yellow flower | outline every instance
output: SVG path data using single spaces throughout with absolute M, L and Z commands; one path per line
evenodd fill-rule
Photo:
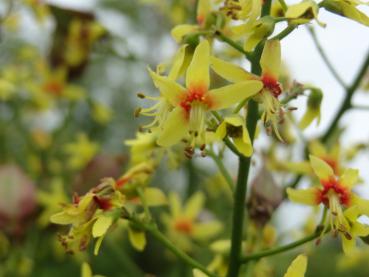
M 162 146 L 170 146 L 177 143 L 182 139 L 189 135 L 191 139 L 191 146 L 194 146 L 196 138 L 205 143 L 206 125 L 207 112 L 214 110 L 218 110 L 227 108 L 257 93 L 262 87 L 262 83 L 257 80 L 248 80 L 220 88 L 208 90 L 210 81 L 209 76 L 210 48 L 209 43 L 204 39 L 196 48 L 191 62 L 186 73 L 186 88 L 180 85 L 169 78 L 161 76 L 151 71 L 150 72 L 152 78 L 155 84 L 159 89 L 161 93 L 174 108 L 168 115 L 159 133 L 158 144 Z
M 307 266 L 307 257 L 304 255 L 300 255 L 295 258 L 287 270 L 287 271 L 284 276 L 285 277 L 304 277 L 305 275 L 306 270 Z
M 203 241 L 207 240 L 215 236 L 221 231 L 222 227 L 221 223 L 215 220 L 200 221 L 199 216 L 205 200 L 204 196 L 201 192 L 197 192 L 189 198 L 186 204 L 182 206 L 178 195 L 172 192 L 169 196 L 170 215 L 166 213 L 162 215 L 162 220 L 167 228 L 168 236 L 177 243 L 179 247 L 186 251 L 190 251 L 192 244 L 192 240 Z
M 253 150 L 249 134 L 246 127 L 246 123 L 244 117 L 238 115 L 229 116 L 224 118 L 223 122 L 219 125 L 216 131 L 217 136 L 222 139 L 228 135 L 233 141 L 237 149 L 244 155 L 248 157 L 252 155 Z
M 369 17 L 358 9 L 357 6 L 360 5 L 367 5 L 367 2 L 364 2 L 356 0 L 323 0 L 319 5 L 329 11 L 336 14 L 349 18 L 358 22 L 364 25 L 369 26 Z
M 222 77 L 229 81 L 237 83 L 240 82 L 245 82 L 245 80 L 258 80 L 262 82 L 263 86 L 255 96 L 255 100 L 261 103 L 264 108 L 262 119 L 267 130 L 272 129 L 278 138 L 282 141 L 282 139 L 278 131 L 278 124 L 282 121 L 284 112 L 278 98 L 282 91 L 281 87 L 278 81 L 281 63 L 281 57 L 280 42 L 277 40 L 271 40 L 266 42 L 261 58 L 260 62 L 262 70 L 262 74 L 260 77 L 250 73 L 240 67 L 233 64 L 214 57 L 211 58 L 211 65 L 213 70 Z
M 78 170 L 87 165 L 87 164 L 97 153 L 99 148 L 98 144 L 91 142 L 86 135 L 87 134 L 79 133 L 75 142 L 72 142 L 64 146 L 64 151 L 69 155 L 68 166 L 72 169 Z
M 313 1 L 311 0 L 304 0 L 298 4 L 290 5 L 285 13 L 285 17 L 290 20 L 291 24 L 305 24 L 309 22 L 310 20 L 315 19 L 318 23 L 320 25 L 324 27 L 326 25 L 317 20 L 319 9 L 318 5 Z
M 347 253 L 352 250 L 355 242 L 355 236 L 363 236 L 369 234 L 369 227 L 360 223 L 356 220 L 358 216 L 364 214 L 369 215 L 369 200 L 365 200 L 356 195 L 351 189 L 357 184 L 358 176 L 358 170 L 352 169 L 346 169 L 342 175 L 338 178 L 331 166 L 323 160 L 311 155 L 310 158 L 310 163 L 316 176 L 320 179 L 320 186 L 299 190 L 288 188 L 287 191 L 290 200 L 296 202 L 308 205 L 316 206 L 322 204 L 329 210 L 329 214 L 328 219 L 324 222 L 326 230 L 330 226 L 333 232 L 341 235 L 344 252 Z

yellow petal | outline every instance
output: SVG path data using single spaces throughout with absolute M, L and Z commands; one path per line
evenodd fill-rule
M 202 40 L 196 48 L 194 52 L 192 60 L 187 70 L 186 75 L 186 88 L 197 87 L 203 87 L 207 89 L 209 86 L 209 74 L 210 52 L 210 48 L 209 44 L 207 40 Z
M 176 106 L 181 100 L 185 95 L 186 89 L 184 88 L 173 80 L 172 80 L 167 77 L 161 76 L 156 73 L 150 69 L 148 69 L 155 86 L 156 87 L 158 88 L 162 96 L 168 100 L 173 106 Z
M 75 221 L 74 217 L 64 212 L 60 212 L 56 214 L 55 214 L 50 217 L 50 221 L 55 224 L 66 225 L 68 225 Z
M 177 43 L 179 43 L 182 41 L 183 37 L 191 33 L 196 31 L 198 28 L 198 26 L 196 25 L 182 24 L 184 25 L 179 25 L 175 27 L 171 30 L 171 34 Z
M 284 276 L 285 277 L 304 277 L 307 267 L 307 257 L 304 255 L 299 255 L 291 264 L 288 269 Z
M 184 209 L 184 214 L 187 218 L 192 219 L 196 218 L 197 216 L 200 212 L 203 206 L 205 199 L 204 194 L 200 192 L 197 192 L 190 197 L 187 202 Z
M 95 222 L 92 229 L 92 234 L 94 238 L 100 237 L 104 235 L 112 224 L 113 222 L 112 217 L 104 216 L 100 216 Z
M 326 162 L 319 158 L 312 155 L 310 155 L 310 163 L 314 172 L 318 177 L 321 180 L 329 180 L 334 174 L 333 170 Z
M 357 169 L 353 169 L 349 168 L 350 169 L 346 169 L 343 174 L 340 178 L 340 183 L 346 187 L 350 189 L 355 185 L 357 184 L 359 171 Z
M 92 271 L 88 263 L 84 262 L 82 265 L 81 270 L 81 277 L 92 277 Z
M 105 236 L 103 235 L 104 236 L 100 236 L 97 240 L 95 244 L 94 251 L 94 255 L 97 256 L 102 243 Z
M 249 157 L 252 155 L 253 151 L 253 147 L 252 147 L 250 138 L 247 131 L 247 137 L 245 141 L 243 138 L 233 138 L 233 141 L 238 151 L 242 153 L 244 156 Z
M 280 41 L 278 40 L 268 40 L 265 44 L 263 52 L 261 58 L 260 63 L 262 70 L 262 74 L 266 74 L 271 76 L 278 80 L 279 76 L 280 69 L 281 63 L 281 52 Z
M 317 192 L 318 192 L 316 188 L 301 189 L 297 190 L 298 189 L 287 188 L 287 192 L 288 196 L 291 201 L 307 205 L 316 205 L 318 204 L 317 199 Z
M 260 81 L 253 80 L 251 81 L 245 81 L 226 86 L 222 87 L 218 89 L 214 89 L 208 92 L 210 98 L 212 102 L 212 106 L 211 109 L 216 110 L 224 109 L 230 107 L 235 104 L 240 102 L 247 98 L 251 97 L 258 93 L 262 89 L 263 85 Z
M 188 131 L 189 125 L 186 116 L 185 111 L 180 107 L 178 107 L 169 113 L 167 120 L 163 124 L 163 129 L 160 133 L 158 138 L 157 143 L 162 146 L 167 147 L 171 146 L 179 142 L 185 136 Z M 180 126 L 182 128 L 177 128 Z
M 343 251 L 346 255 L 350 255 L 355 249 L 355 244 L 356 246 L 355 239 L 355 238 L 348 239 L 343 235 L 341 235 L 342 245 Z
M 180 200 L 178 194 L 174 193 L 170 193 L 169 196 L 169 204 L 171 213 L 174 218 L 178 217 L 181 213 L 181 209 L 182 209 Z
M 309 143 L 309 152 L 313 154 L 314 156 L 323 157 L 327 156 L 327 151 L 324 145 L 320 142 L 316 140 L 315 140 Z
M 366 26 L 369 26 L 369 17 L 365 14 L 359 10 L 353 5 L 344 1 L 341 1 L 339 2 L 342 8 L 342 11 L 343 15 L 360 23 Z
M 285 17 L 289 19 L 295 19 L 299 18 L 306 19 L 306 20 L 302 22 L 308 22 L 309 20 L 317 17 L 318 9 L 318 7 L 316 3 L 312 1 L 308 0 L 305 0 L 297 4 L 291 5 L 288 8 L 286 12 Z
M 224 121 L 223 120 L 221 124 L 220 124 L 216 130 L 216 135 L 221 141 L 227 134 L 227 123 Z
M 129 239 L 132 245 L 136 250 L 141 251 L 145 248 L 146 244 L 146 240 L 145 233 L 141 231 L 135 230 L 134 229 L 129 227 L 128 229 Z
M 351 230 L 350 234 L 351 233 L 353 237 L 357 236 L 364 237 L 369 235 L 369 226 L 365 224 L 363 224 L 357 221 L 356 221 L 352 223 Z
M 240 82 L 248 80 L 256 79 L 257 77 L 238 66 L 226 61 L 224 61 L 215 57 L 211 56 L 210 60 L 211 66 L 212 69 L 220 76 L 226 80 L 232 82 Z
M 187 45 L 184 45 L 180 47 L 180 48 L 177 52 L 174 58 L 172 67 L 168 75 L 168 78 L 172 80 L 176 80 L 179 76 L 181 72 L 182 67 L 184 62 L 186 50 Z
M 203 25 L 205 22 L 206 17 L 209 12 L 210 12 L 211 8 L 210 1 L 208 0 L 200 0 L 198 1 L 197 10 L 197 20 L 198 24 Z
M 147 205 L 152 206 L 158 206 L 167 204 L 167 199 L 165 195 L 160 189 L 156 188 L 146 188 L 144 191 L 144 195 L 146 202 Z
M 218 234 L 222 229 L 222 225 L 220 222 L 216 221 L 213 221 L 209 222 L 201 223 L 194 225 L 193 233 L 192 234 L 195 239 L 200 240 L 210 239 L 211 238 Z
M 206 277 L 209 276 L 198 269 L 193 269 L 193 276 L 196 277 Z

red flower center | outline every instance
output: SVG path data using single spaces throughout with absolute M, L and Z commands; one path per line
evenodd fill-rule
M 339 183 L 337 180 L 332 178 L 333 179 L 331 179 L 327 181 L 321 181 L 323 188 L 318 191 L 318 203 L 322 203 L 326 205 L 327 206 L 329 206 L 329 197 L 330 193 L 334 193 L 338 198 L 340 202 L 341 205 L 348 206 L 350 203 L 350 191 Z
M 271 92 L 274 97 L 278 98 L 278 96 L 283 92 L 279 83 L 274 77 L 267 74 L 265 74 L 261 77 L 261 81 L 263 82 L 265 88 Z
M 193 227 L 191 220 L 187 219 L 180 219 L 176 221 L 174 227 L 176 230 L 182 233 L 184 233 L 188 235 L 191 234 Z
M 198 87 L 193 87 L 189 88 L 184 98 L 180 103 L 180 105 L 188 114 L 191 110 L 191 104 L 196 101 L 202 103 L 208 107 L 209 107 L 211 106 L 211 102 L 207 94 L 206 95 L 207 89 L 203 86 L 196 86 Z

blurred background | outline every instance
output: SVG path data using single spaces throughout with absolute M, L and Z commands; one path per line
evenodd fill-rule
M 142 104 L 135 94 L 142 92 L 154 95 L 155 91 L 147 73 L 146 67 L 156 68 L 159 63 L 168 62 L 178 47 L 169 34 L 174 25 L 192 21 L 195 10 L 195 0 L 55 0 L 51 1 L 27 0 L 2 0 L 0 4 L 0 260 L 0 276 L 79 276 L 82 261 L 88 260 L 94 273 L 106 276 L 192 276 L 191 271 L 149 236 L 147 248 L 141 253 L 134 250 L 128 241 L 126 231 L 118 228 L 108 236 L 98 256 L 94 256 L 91 249 L 72 255 L 66 255 L 56 236 L 68 230 L 50 224 L 49 217 L 59 211 L 62 203 L 70 203 L 74 191 L 83 195 L 103 177 L 119 177 L 128 166 L 129 150 L 123 141 L 134 137 L 140 125 L 147 123 L 145 119 L 134 117 L 134 111 Z M 302 25 L 282 42 L 282 55 L 292 79 L 302 83 L 311 83 L 325 91 L 321 109 L 322 119 L 319 126 L 312 125 L 302 134 L 306 140 L 321 134 L 329 124 L 344 96 L 344 92 L 336 82 L 323 62 L 306 28 Z M 327 238 L 317 247 L 312 243 L 293 252 L 270 258 L 263 264 L 251 264 L 256 270 L 248 272 L 249 276 L 281 276 L 294 256 L 304 250 L 310 253 L 307 276 L 369 276 L 369 247 L 349 258 L 343 256 L 339 242 Z M 163 165 L 152 182 L 166 192 L 177 191 L 184 199 L 200 187 L 210 200 L 205 205 L 226 227 L 220 238 L 228 238 L 230 202 L 225 201 L 222 181 L 214 179 L 215 167 L 209 158 L 187 161 L 183 159 L 173 172 Z M 351 83 L 369 48 L 369 29 L 357 23 L 322 11 L 318 18 L 328 26 L 324 29 L 313 23 L 317 35 L 328 56 L 346 82 Z M 270 221 L 277 231 L 276 241 L 284 243 L 292 240 L 309 228 L 305 221 L 313 211 L 285 201 L 278 208 Z M 346 114 L 340 125 L 346 129 L 342 139 L 345 146 L 369 143 L 368 110 L 353 110 Z M 348 164 L 359 168 L 364 183 L 369 184 L 368 152 L 364 151 Z M 195 244 L 196 256 L 205 264 L 210 263 L 212 254 L 204 245 Z M 368 88 L 364 85 L 354 97 L 354 103 L 369 106 Z M 268 148 L 268 136 L 262 135 L 255 147 L 258 156 Z M 236 175 L 236 161 L 230 154 L 226 160 L 232 174 Z M 369 189 L 363 186 L 358 189 L 364 197 L 369 198 Z M 297 99 L 293 104 L 298 107 L 305 106 L 306 99 Z M 304 109 L 295 111 L 296 118 L 302 117 Z M 216 47 L 225 46 L 216 41 Z M 255 168 L 261 167 L 257 161 Z

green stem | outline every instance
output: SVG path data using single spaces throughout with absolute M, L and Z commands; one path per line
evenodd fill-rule
M 369 111 L 369 106 L 367 105 L 355 105 L 357 104 L 351 106 L 352 110 L 353 109 L 364 111 Z
M 218 155 L 217 155 L 212 151 L 208 151 L 207 154 L 213 159 L 219 170 L 225 179 L 232 192 L 234 188 L 234 183 L 231 176 L 221 160 Z
M 240 259 L 242 241 L 245 212 L 245 204 L 247 189 L 247 185 L 251 162 L 251 157 L 244 157 L 242 154 L 239 158 L 239 164 L 237 181 L 234 193 L 234 201 L 232 221 L 232 227 L 231 246 L 229 264 L 228 277 L 237 277 L 241 266 Z M 246 123 L 252 145 L 254 140 L 257 122 L 259 117 L 258 110 L 258 103 L 251 99 L 248 103 L 248 111 L 246 119 Z M 252 62 L 251 69 L 252 73 L 260 75 L 261 71 L 259 62 L 262 51 L 262 47 L 256 47 L 254 54 L 254 58 Z
M 283 246 L 277 247 L 273 249 L 263 251 L 243 257 L 241 261 L 242 263 L 246 263 L 253 260 L 257 260 L 264 257 L 270 256 L 284 252 L 291 250 L 297 247 L 313 240 L 317 238 L 322 234 L 318 231 L 313 234 L 301 239 L 291 243 Z
M 288 8 L 288 7 L 285 1 L 283 0 L 278 0 L 281 6 L 283 11 L 286 12 Z
M 346 95 L 335 117 L 331 123 L 329 127 L 323 135 L 321 140 L 324 142 L 328 142 L 327 141 L 330 137 L 336 128 L 341 118 L 347 110 L 349 110 L 352 106 L 351 101 L 353 96 L 355 92 L 359 86 L 368 68 L 369 64 L 369 50 L 366 56 L 366 57 L 366 58 L 361 67 L 356 77 L 351 85 L 346 91 Z
M 170 241 L 165 235 L 161 233 L 155 225 L 149 224 L 144 223 L 136 219 L 132 218 L 130 218 L 131 221 L 150 234 L 159 241 L 169 250 L 175 255 L 183 261 L 193 268 L 197 268 L 208 276 L 212 277 L 216 277 L 216 275 L 207 270 L 205 266 L 204 266 L 184 252 L 175 246 L 175 244 Z
M 319 41 L 313 28 L 311 27 L 307 27 L 308 31 L 311 36 L 314 43 L 321 57 L 330 71 L 331 73 L 337 81 L 343 88 L 347 88 L 347 86 L 334 67 L 327 56 Z
M 281 40 L 287 36 L 293 31 L 296 29 L 297 25 L 288 25 L 285 29 L 278 34 L 271 38 L 271 40 L 275 39 L 277 40 Z
M 136 190 L 139 197 L 142 203 L 143 209 L 144 207 L 144 212 L 147 220 L 150 221 L 151 221 L 152 217 L 146 201 L 143 189 L 140 187 L 139 186 Z
M 216 31 L 215 33 L 216 37 L 220 39 L 222 41 L 226 43 L 241 53 L 244 54 L 247 59 L 251 61 L 252 57 L 252 55 L 244 50 L 242 46 L 238 43 L 229 38 L 219 31 Z

